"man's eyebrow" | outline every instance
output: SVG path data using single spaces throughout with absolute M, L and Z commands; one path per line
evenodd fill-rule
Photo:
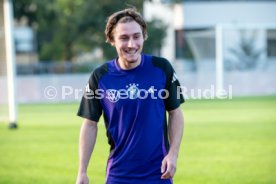
M 118 36 L 120 37 L 128 37 L 130 35 L 124 34 L 120 35 Z
M 141 33 L 139 32 L 137 32 L 132 34 L 128 35 L 130 34 L 124 34 L 118 36 L 121 37 L 122 37 L 134 35 L 141 35 Z

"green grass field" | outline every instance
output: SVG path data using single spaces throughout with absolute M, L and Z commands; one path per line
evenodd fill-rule
M 177 172 L 175 176 L 175 184 L 269 184 L 276 183 L 276 97 L 261 97 L 257 98 L 239 98 L 232 100 L 189 100 L 182 106 L 185 114 L 185 130 L 179 158 Z M 55 104 L 47 105 L 38 104 L 34 105 L 19 105 L 19 130 L 9 130 L 6 124 L 0 122 L 0 184 L 67 184 L 75 182 L 78 164 L 78 142 L 79 130 L 82 119 L 75 116 L 79 104 Z M 105 179 L 105 167 L 109 149 L 103 125 L 100 121 L 98 138 L 88 172 L 91 183 L 103 184 Z

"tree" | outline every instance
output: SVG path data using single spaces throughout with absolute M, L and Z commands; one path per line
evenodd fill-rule
M 50 0 L 46 1 L 36 0 L 23 0 L 19 1 L 15 1 L 14 6 L 15 18 L 20 21 L 21 19 L 26 18 L 27 20 L 27 24 L 33 28 L 37 34 L 38 50 L 40 60 L 53 61 L 51 60 L 62 61 L 72 61 L 75 56 L 83 52 L 88 52 L 95 48 L 103 48 L 105 58 L 111 58 L 115 56 L 115 51 L 109 44 L 105 43 L 104 30 L 107 16 L 112 12 L 131 6 L 135 6 L 138 10 L 142 10 L 143 2 L 136 0 L 124 0 L 120 1 L 106 0 L 96 1 L 98 0 Z M 147 40 L 147 44 L 154 50 L 160 48 L 163 38 L 165 30 L 163 30 L 164 26 L 159 22 L 151 23 L 149 23 L 150 31 L 159 32 L 149 35 L 153 37 L 158 34 L 158 39 L 151 39 Z
M 160 51 L 165 37 L 166 37 L 166 31 L 165 31 L 167 28 L 165 24 L 160 20 L 156 19 L 154 19 L 149 22 L 147 22 L 148 30 L 148 38 L 145 42 L 143 51 L 146 53 L 151 53 L 156 55 L 160 55 Z

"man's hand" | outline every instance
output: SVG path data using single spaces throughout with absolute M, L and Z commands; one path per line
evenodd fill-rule
M 89 184 L 89 180 L 87 174 L 86 173 L 80 174 L 82 173 L 78 174 L 76 184 Z
M 177 109 L 170 111 L 169 112 L 169 119 L 168 126 L 170 142 L 170 149 L 168 153 L 164 158 L 162 162 L 161 168 L 161 172 L 162 174 L 161 179 L 167 179 L 172 178 L 175 174 L 178 155 L 180 145 L 182 138 L 184 123 L 183 115 L 181 109 L 178 107 Z
M 173 177 L 176 171 L 177 156 L 176 156 L 172 154 L 168 154 L 163 160 L 162 162 L 161 171 L 162 174 L 161 179 L 169 179 Z

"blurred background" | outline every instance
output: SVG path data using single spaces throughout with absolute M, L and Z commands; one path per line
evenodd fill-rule
M 276 16 L 274 12 L 276 8 L 275 1 L 211 1 L 189 0 L 176 2 L 172 1 L 124 1 L 112 2 L 107 0 L 101 2 L 87 1 L 64 1 L 43 2 L 32 0 L 14 1 L 13 9 L 14 13 L 13 26 L 14 24 L 13 35 L 16 60 L 17 89 L 26 89 L 17 94 L 18 103 L 39 102 L 77 101 L 72 95 L 62 100 L 60 95 L 53 99 L 44 98 L 43 90 L 49 85 L 54 86 L 61 93 L 60 84 L 66 84 L 81 90 L 86 83 L 88 75 L 94 68 L 116 56 L 115 50 L 109 44 L 105 43 L 104 30 L 107 16 L 112 12 L 131 5 L 136 7 L 144 16 L 147 21 L 149 29 L 149 38 L 145 43 L 144 52 L 166 57 L 175 66 L 179 79 L 190 89 L 203 89 L 215 85 L 228 89 L 229 84 L 233 86 L 233 92 L 234 96 L 272 95 L 276 94 L 276 79 L 275 75 L 276 69 Z M 1 34 L 2 44 L 5 34 Z
M 92 71 L 101 64 L 116 57 L 115 49 L 105 42 L 104 32 L 107 16 L 120 9 L 135 6 L 142 14 L 147 22 L 149 38 L 145 41 L 144 52 L 167 58 L 173 65 L 181 84 L 185 87 L 187 101 L 182 107 L 187 119 L 175 183 L 276 183 L 276 159 L 274 155 L 276 151 L 276 43 L 276 0 L 149 0 L 145 1 L 131 0 L 118 1 L 104 0 L 50 0 L 46 1 L 32 0 L 0 0 L 0 184 L 25 183 L 74 183 L 77 171 L 77 148 L 79 128 L 82 120 L 75 115 L 85 86 Z M 96 183 L 104 183 L 105 162 L 108 156 L 108 148 L 102 123 L 96 147 L 89 169 L 92 181 Z M 225 90 L 226 96 L 222 101 L 216 95 L 217 90 Z M 11 127 L 20 126 L 15 132 L 7 129 L 7 124 Z M 209 90 L 208 96 L 201 93 L 205 90 Z

